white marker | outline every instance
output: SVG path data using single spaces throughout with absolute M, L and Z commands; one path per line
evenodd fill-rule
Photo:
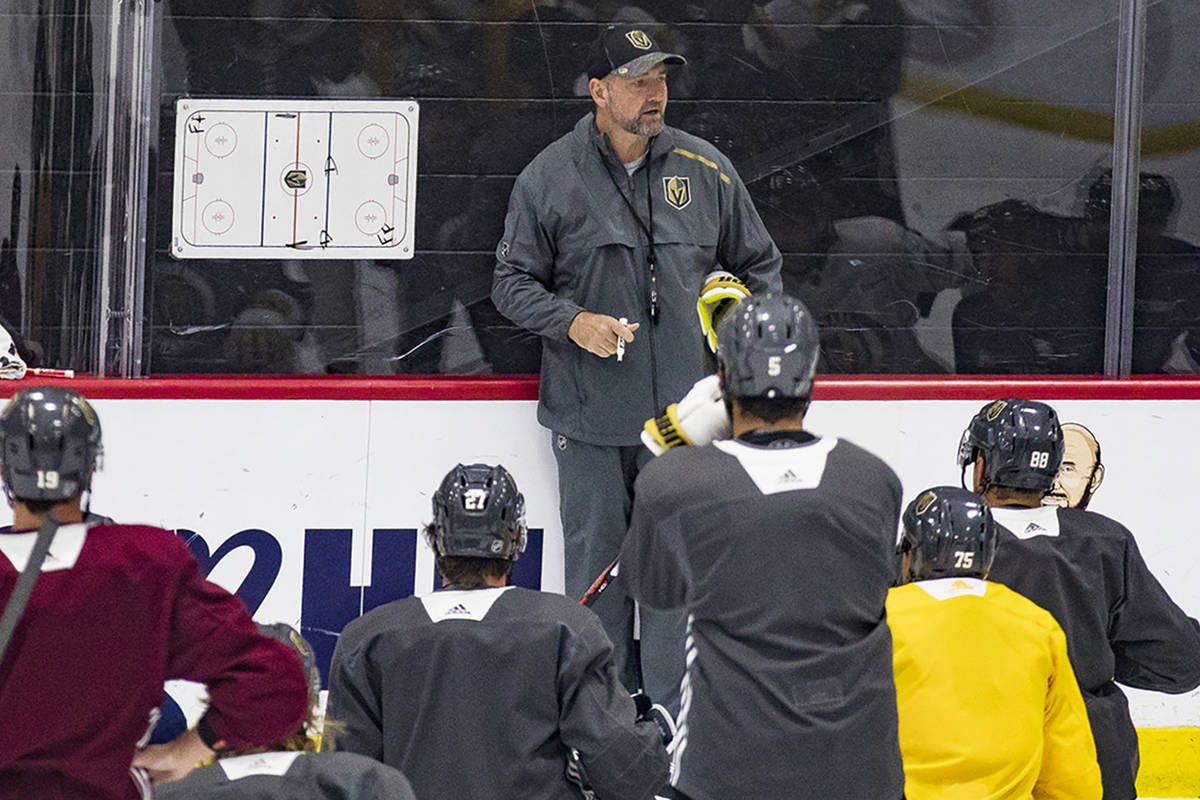
M 618 338 L 616 348 L 616 357 L 619 362 L 623 360 L 625 349 L 625 341 L 618 333 Z M 622 326 L 628 326 L 628 318 L 623 317 L 618 320 Z

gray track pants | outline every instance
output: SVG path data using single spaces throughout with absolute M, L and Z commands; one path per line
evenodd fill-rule
M 554 433 L 552 443 L 557 463 L 565 562 L 565 591 L 568 596 L 580 598 L 618 553 L 627 531 L 632 507 L 634 481 L 640 468 L 653 456 L 644 447 L 591 445 Z M 613 581 L 592 607 L 614 643 L 614 660 L 622 683 L 632 692 L 638 687 L 638 670 L 640 666 L 643 689 L 653 700 L 677 711 L 679 688 L 685 667 L 684 642 L 687 617 L 683 611 L 659 611 L 640 606 L 640 665 L 634 647 L 634 604 L 624 592 L 619 581 Z

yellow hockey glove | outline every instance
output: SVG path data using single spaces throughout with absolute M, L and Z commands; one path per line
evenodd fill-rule
M 697 306 L 702 332 L 712 352 L 716 353 L 717 347 L 716 329 L 720 319 L 743 299 L 750 296 L 750 291 L 742 281 L 730 272 L 722 270 L 710 272 L 706 277 L 697 302 Z

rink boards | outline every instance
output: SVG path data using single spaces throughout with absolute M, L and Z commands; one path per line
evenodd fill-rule
M 532 537 L 517 579 L 524 585 L 562 591 L 562 548 L 551 437 L 535 420 L 534 384 L 529 380 L 399 384 L 380 379 L 334 383 L 299 379 L 257 381 L 75 381 L 74 386 L 94 399 L 104 428 L 104 467 L 95 480 L 95 509 L 121 520 L 147 522 L 181 531 L 215 581 L 239 593 L 261 621 L 282 620 L 302 626 L 325 666 L 340 627 L 363 611 L 405 595 L 432 592 L 435 583 L 433 557 L 416 532 L 430 519 L 430 497 L 442 475 L 457 462 L 502 462 L 513 472 L 526 497 Z M 1200 383 L 1166 380 L 1140 386 L 1094 381 L 1047 383 L 928 382 L 827 380 L 821 384 L 806 425 L 814 432 L 849 439 L 883 457 L 902 478 L 905 500 L 929 485 L 959 483 L 955 454 L 963 427 L 986 400 L 1001 396 L 1030 396 L 1052 402 L 1063 420 L 1085 423 L 1100 440 L 1107 474 L 1091 508 L 1120 520 L 1134 532 L 1148 565 L 1188 614 L 1200 617 L 1200 552 L 1193 503 L 1196 481 L 1191 455 L 1200 450 Z M 1177 696 L 1129 691 L 1136 724 L 1147 730 L 1142 793 L 1147 796 L 1179 796 L 1200 778 L 1196 754 L 1200 692 Z

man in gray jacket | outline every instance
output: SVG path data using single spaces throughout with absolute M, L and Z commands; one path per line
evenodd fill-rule
M 636 472 L 650 455 L 638 445 L 643 423 L 683 395 L 704 372 L 704 342 L 696 314 L 697 298 L 707 273 L 721 267 L 734 273 L 754 292 L 779 290 L 781 258 L 730 161 L 708 142 L 664 125 L 668 65 L 685 64 L 683 57 L 662 51 L 646 31 L 628 26 L 608 26 L 595 43 L 588 62 L 589 89 L 596 108 L 576 124 L 574 130 L 548 146 L 520 174 L 512 192 L 502 241 L 498 245 L 492 297 L 497 308 L 513 322 L 544 337 L 538 420 L 552 431 L 559 476 L 560 508 L 565 541 L 565 589 L 578 598 L 617 553 L 627 527 Z M 614 644 L 619 673 L 628 689 L 641 684 L 655 698 L 671 704 L 683 673 L 683 622 L 677 612 L 651 612 L 641 615 L 642 653 L 634 651 L 634 604 L 618 589 L 610 589 L 594 606 Z

